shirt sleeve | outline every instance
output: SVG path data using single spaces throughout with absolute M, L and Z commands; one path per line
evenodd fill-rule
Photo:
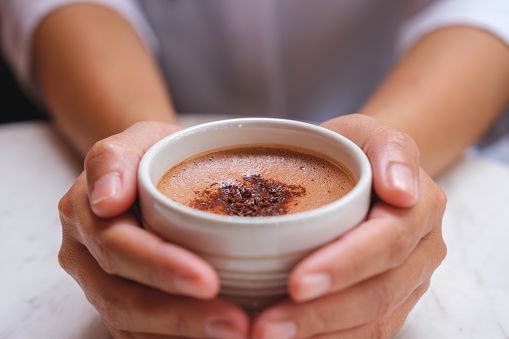
M 128 21 L 140 37 L 147 49 L 154 52 L 158 49 L 157 41 L 136 0 L 40 0 L 1 0 L 0 5 L 0 22 L 1 46 L 4 57 L 21 87 L 30 96 L 40 102 L 39 92 L 33 74 L 31 55 L 32 39 L 38 24 L 51 12 L 63 6 L 80 2 L 86 2 L 104 5 L 116 11 Z
M 398 44 L 398 54 L 400 55 L 408 50 L 423 36 L 435 30 L 449 26 L 459 25 L 475 27 L 491 33 L 509 45 L 509 0 L 438 0 L 429 5 L 408 20 L 402 27 Z

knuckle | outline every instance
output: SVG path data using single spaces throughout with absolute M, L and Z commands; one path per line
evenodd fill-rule
M 404 224 L 398 223 L 394 229 L 393 236 L 393 240 L 390 246 L 389 257 L 391 267 L 395 267 L 400 265 L 407 257 L 411 249 L 414 245 L 415 241 L 415 235 L 408 226 Z
M 77 224 L 76 220 L 77 216 L 76 206 L 73 203 L 74 199 L 72 198 L 73 194 L 71 189 L 62 197 L 58 203 L 58 210 L 62 233 L 62 239 L 60 248 L 57 256 L 59 265 L 67 272 L 71 273 L 76 262 L 76 244 L 79 243 L 76 226 Z
M 380 321 L 376 321 L 372 327 L 372 333 L 370 334 L 370 338 L 373 339 L 388 339 L 392 337 L 392 336 L 388 327 L 387 326 L 386 322 L 383 320 L 378 320 Z
M 123 314 L 118 306 L 118 300 L 113 296 L 109 294 L 100 294 L 93 299 L 95 300 L 89 300 L 94 306 L 104 320 L 106 322 L 112 327 L 120 329 L 120 328 L 124 327 L 124 320 L 121 314 Z
M 435 181 L 428 177 L 424 182 L 423 186 L 429 198 L 426 200 L 429 201 L 429 209 L 434 215 L 442 217 L 445 212 L 446 207 L 448 200 L 446 193 L 442 189 Z
M 72 215 L 72 204 L 69 204 L 65 198 L 65 197 L 59 201 L 58 206 L 58 210 L 60 222 L 62 227 L 62 231 L 63 235 L 67 234 L 71 223 Z
M 418 160 L 420 157 L 419 148 L 414 140 L 407 134 L 401 131 L 390 128 L 387 128 L 387 131 L 385 135 L 385 141 L 388 145 L 395 146 L 399 149 L 404 150 L 410 154 L 413 154 Z
M 109 158 L 124 153 L 125 148 L 116 135 L 100 140 L 95 143 L 91 148 L 87 154 L 85 158 L 84 165 L 85 169 L 90 168 L 98 159 Z
M 327 330 L 327 315 L 315 308 L 310 308 L 308 314 L 306 314 L 307 316 L 308 321 L 305 321 L 309 324 L 312 324 L 313 332 L 316 333 L 322 333 Z M 306 328 L 305 328 L 300 327 L 299 331 L 301 335 L 306 331 Z
M 91 245 L 91 249 L 94 257 L 102 269 L 102 270 L 111 275 L 116 273 L 116 268 L 117 266 L 114 262 L 114 257 L 111 250 L 111 239 L 107 236 L 108 232 L 103 232 L 100 236 L 96 237 Z
M 390 338 L 389 332 L 386 326 L 384 321 L 376 321 L 373 327 L 373 330 L 370 336 L 371 339 L 386 339 Z
M 64 220 L 66 216 L 70 214 L 70 207 L 72 207 L 72 204 L 69 204 L 68 193 L 67 193 L 59 200 L 58 205 L 58 210 L 60 218 L 60 219 L 64 218 Z
M 381 321 L 391 314 L 399 300 L 399 296 L 395 289 L 393 285 L 387 282 L 383 282 L 375 292 L 374 304 L 376 308 L 375 311 L 375 318 L 377 321 Z
M 437 199 L 435 200 L 437 205 L 437 208 L 440 212 L 442 216 L 445 212 L 446 207 L 447 203 L 447 197 L 445 193 L 442 189 L 438 188 L 437 189 Z
M 386 136 L 386 140 L 391 143 L 395 144 L 403 148 L 413 147 L 416 146 L 415 143 L 411 137 L 407 134 L 401 131 L 390 128 L 389 128 L 387 133 Z
M 69 268 L 73 267 L 71 261 L 70 257 L 68 249 L 67 251 L 66 241 L 65 236 L 60 247 L 60 248 L 57 256 L 59 265 L 67 272 Z
M 66 192 L 66 193 L 59 201 L 57 206 L 60 220 L 63 227 L 68 227 L 72 224 L 77 214 L 76 210 L 76 206 L 78 202 L 75 186 L 73 185 L 70 190 Z
M 375 318 L 379 320 L 385 318 L 389 313 L 391 307 L 391 303 L 387 300 L 391 297 L 385 296 L 379 296 L 375 303 L 376 307 L 375 314 Z
M 192 332 L 195 330 L 194 326 L 190 326 L 189 322 L 187 320 L 187 316 L 185 319 L 180 312 L 174 312 L 172 315 L 172 322 L 167 325 L 169 331 L 173 331 L 180 334 L 184 334 Z
M 76 227 L 77 223 L 76 221 L 78 213 L 77 214 L 75 203 L 74 205 L 74 200 L 70 197 L 71 193 L 67 192 L 65 196 L 59 200 L 58 205 L 58 212 L 61 226 L 62 230 L 62 244 L 63 244 L 72 240 L 72 238 L 77 238 L 77 231 Z
M 62 268 L 67 272 L 70 265 L 68 257 L 63 245 L 62 245 L 58 253 L 58 262 L 61 268 Z
M 448 250 L 445 242 L 442 238 L 438 247 L 437 251 L 437 255 L 440 262 L 440 263 L 446 258 Z
M 429 278 L 427 279 L 426 279 L 424 283 L 419 287 L 421 296 L 425 294 L 428 290 L 431 284 L 431 279 Z

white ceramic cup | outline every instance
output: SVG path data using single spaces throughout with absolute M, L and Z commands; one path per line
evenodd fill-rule
M 220 296 L 237 304 L 253 314 L 287 295 L 287 280 L 289 273 L 298 261 L 314 250 L 336 238 L 365 219 L 370 205 L 371 184 L 372 176 L 370 163 L 362 150 L 352 142 L 339 134 L 315 125 L 291 120 L 264 118 L 242 118 L 217 121 L 187 128 L 171 135 L 154 144 L 142 158 L 138 172 L 140 211 L 144 227 L 158 234 L 170 242 L 182 245 L 210 262 L 217 271 L 221 280 Z M 249 217 L 218 215 L 191 208 L 172 201 L 157 190 L 156 186 L 163 174 L 173 166 L 193 156 L 212 150 L 239 145 L 251 145 L 270 144 L 285 145 L 309 150 L 313 153 L 324 154 L 344 165 L 352 174 L 356 182 L 354 188 L 342 198 L 325 206 L 304 212 L 277 216 L 259 217 Z

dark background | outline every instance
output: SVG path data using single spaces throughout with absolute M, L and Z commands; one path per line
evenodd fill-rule
M 31 101 L 27 97 L 20 89 L 12 74 L 11 70 L 2 57 L 0 57 L 0 90 L 2 103 L 0 111 L 0 123 L 5 123 L 18 121 L 37 120 L 48 120 L 48 115 L 43 110 L 39 108 Z

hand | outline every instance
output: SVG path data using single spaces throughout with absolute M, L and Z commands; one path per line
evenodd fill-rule
M 80 284 L 88 299 L 101 315 L 112 336 L 116 338 L 185 338 L 246 338 L 250 319 L 240 308 L 223 300 L 215 298 L 219 289 L 219 280 L 215 271 L 208 263 L 185 249 L 165 241 L 156 235 L 141 228 L 130 207 L 134 204 L 137 192 L 136 173 L 141 157 L 153 143 L 179 129 L 173 125 L 146 122 L 137 124 L 123 132 L 96 143 L 85 158 L 85 170 L 58 204 L 63 232 L 62 245 L 59 254 L 60 265 Z
M 300 262 L 291 273 L 289 280 L 290 299 L 273 306 L 260 314 L 253 325 L 252 338 L 335 338 L 392 338 L 400 329 L 408 314 L 429 286 L 431 275 L 446 256 L 446 247 L 442 237 L 441 227 L 446 201 L 445 195 L 427 174 L 419 168 L 419 152 L 413 141 L 406 135 L 377 123 L 374 119 L 360 115 L 351 115 L 327 121 L 321 125 L 342 134 L 360 146 L 368 156 L 372 164 L 375 199 L 367 220 L 328 245 L 316 251 Z

